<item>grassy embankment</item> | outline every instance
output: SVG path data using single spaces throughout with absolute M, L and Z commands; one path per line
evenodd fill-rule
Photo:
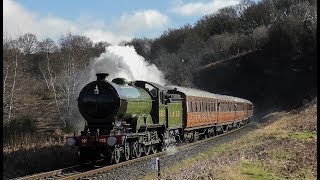
M 178 163 L 172 167 L 163 169 L 161 179 L 317 179 L 317 161 L 316 157 L 317 147 L 317 100 L 314 101 L 301 109 L 288 112 L 277 112 L 269 114 L 262 119 L 258 129 L 248 133 L 229 143 L 221 144 L 193 157 L 188 158 L 183 161 Z M 152 173 L 142 179 L 155 179 L 157 174 Z

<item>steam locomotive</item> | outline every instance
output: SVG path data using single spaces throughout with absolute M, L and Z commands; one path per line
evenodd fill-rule
M 194 89 L 175 86 L 163 86 L 155 83 L 144 81 L 133 81 L 129 82 L 123 78 L 115 78 L 110 82 L 106 80 L 108 73 L 98 73 L 96 81 L 91 82 L 84 87 L 81 91 L 78 98 L 78 107 L 81 114 L 87 122 L 85 127 L 80 136 L 67 137 L 67 144 L 78 147 L 78 156 L 82 162 L 95 160 L 103 158 L 111 163 L 117 163 L 160 151 L 165 151 L 170 144 L 179 141 L 186 141 L 191 142 L 223 133 L 248 123 L 253 113 L 253 105 L 250 101 L 240 98 L 230 96 L 220 95 Z

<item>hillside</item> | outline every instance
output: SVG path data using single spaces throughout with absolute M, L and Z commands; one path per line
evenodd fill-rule
M 283 109 L 288 109 L 297 107 L 303 104 L 303 102 L 308 102 L 312 97 L 316 96 L 317 82 L 316 55 L 298 55 L 294 56 L 290 55 L 284 55 L 274 54 L 267 50 L 260 50 L 258 51 L 254 51 L 244 55 L 211 64 L 199 69 L 194 79 L 194 83 L 200 88 L 212 92 L 237 96 L 245 98 L 253 102 L 256 112 L 260 112 L 268 110 Z

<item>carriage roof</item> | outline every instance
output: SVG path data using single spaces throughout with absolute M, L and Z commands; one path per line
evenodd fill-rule
M 186 95 L 187 96 L 194 96 L 199 97 L 210 98 L 217 99 L 225 101 L 232 101 L 236 102 L 252 104 L 251 102 L 245 99 L 237 97 L 230 96 L 224 95 L 216 94 L 201 90 L 190 88 L 183 87 L 177 86 L 167 86 L 165 87 L 169 90 L 173 90 L 178 91 Z

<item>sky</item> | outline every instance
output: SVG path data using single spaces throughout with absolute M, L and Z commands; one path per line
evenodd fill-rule
M 3 27 L 4 34 L 19 35 L 29 32 L 36 34 L 39 39 L 49 37 L 55 40 L 59 38 L 61 35 L 69 32 L 87 36 L 95 42 L 102 41 L 106 41 L 113 44 L 119 43 L 123 40 L 127 41 L 133 38 L 153 38 L 158 37 L 166 30 L 170 28 L 178 28 L 187 24 L 193 25 L 199 19 L 204 15 L 214 13 L 219 9 L 228 6 L 238 4 L 241 0 L 89 0 L 4 0 Z

